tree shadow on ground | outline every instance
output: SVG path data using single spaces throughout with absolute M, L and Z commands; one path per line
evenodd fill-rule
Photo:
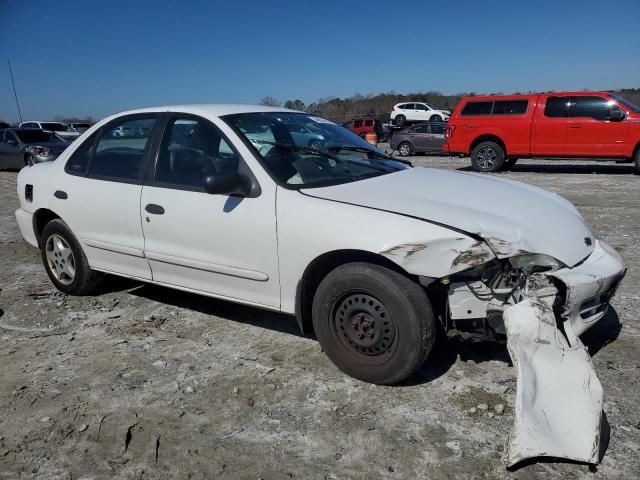
M 165 287 L 148 284 L 144 284 L 128 292 L 131 294 L 158 302 L 220 318 L 280 332 L 291 335 L 302 337 L 295 317 L 280 313 L 218 299 Z
M 308 337 L 301 334 L 296 320 L 293 316 L 173 289 L 149 284 L 136 284 L 128 293 L 161 303 L 229 320 L 275 331 L 299 337 Z M 511 360 L 506 347 L 506 341 L 456 331 L 452 331 L 446 335 L 440 327 L 434 347 L 423 367 L 401 385 L 406 387 L 430 382 L 446 374 L 455 363 L 458 357 L 463 361 L 471 361 L 475 363 L 498 361 L 511 365 Z M 618 315 L 614 308 L 610 307 L 604 317 L 581 337 L 592 356 L 597 354 L 602 348 L 616 339 L 621 331 L 621 327 Z
M 568 164 L 564 163 L 555 165 L 549 164 L 521 163 L 516 164 L 511 170 L 498 173 L 537 173 L 560 174 L 590 174 L 623 175 L 632 175 L 634 172 L 634 164 L 609 164 L 594 162 L 587 164 L 582 163 L 578 164 Z M 461 167 L 456 170 L 462 171 L 474 171 L 472 167 L 470 166 Z

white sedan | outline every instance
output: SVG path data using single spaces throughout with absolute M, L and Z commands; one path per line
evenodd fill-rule
M 607 244 L 596 239 L 575 208 L 561 197 L 532 186 L 494 177 L 418 168 L 388 156 L 337 124 L 311 114 L 261 106 L 196 105 L 150 108 L 113 115 L 93 126 L 53 162 L 22 169 L 17 180 L 20 207 L 15 214 L 24 239 L 41 250 L 44 266 L 55 287 L 68 294 L 88 294 L 107 273 L 294 315 L 305 334 L 313 329 L 325 353 L 345 373 L 368 382 L 391 384 L 405 380 L 425 362 L 440 329 L 481 325 L 508 338 L 510 352 L 518 371 L 518 419 L 509 452 L 510 464 L 538 453 L 596 462 L 602 395 L 594 369 L 578 336 L 604 315 L 607 305 L 625 271 L 619 255 Z M 298 143 L 291 126 L 303 126 L 323 137 L 321 148 Z M 134 137 L 113 137 L 117 129 L 144 132 Z M 559 423 L 553 432 L 535 430 L 548 421 Z M 589 379 L 588 395 L 577 385 Z M 567 438 L 578 427 L 581 438 Z

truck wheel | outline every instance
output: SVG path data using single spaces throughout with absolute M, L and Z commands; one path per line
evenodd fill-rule
M 471 156 L 472 166 L 476 171 L 485 173 L 496 172 L 501 170 L 503 166 L 505 157 L 505 153 L 502 147 L 497 143 L 489 141 L 479 143 L 472 151 Z
M 397 115 L 395 119 L 395 124 L 398 126 L 403 126 L 406 122 L 406 117 L 403 115 Z
M 640 175 L 640 148 L 638 148 L 638 149 L 635 156 L 635 174 Z
M 103 277 L 102 273 L 91 271 L 87 259 L 77 239 L 67 225 L 61 219 L 55 219 L 46 224 L 41 235 L 40 247 L 42 259 L 48 276 L 57 289 L 65 293 L 75 295 L 87 295 L 96 289 Z
M 441 122 L 442 120 L 441 116 L 437 115 L 432 115 L 434 116 L 431 116 L 429 121 L 432 122 Z
M 412 145 L 408 142 L 403 142 L 399 145 L 398 150 L 399 152 L 402 157 L 406 157 L 410 156 L 413 152 L 413 150 Z
M 432 348 L 436 335 L 436 326 L 430 303 L 424 290 L 416 283 L 399 273 L 381 266 L 365 263 L 351 263 L 336 268 L 325 277 L 320 284 L 313 300 L 313 323 L 316 335 L 324 351 L 332 362 L 344 373 L 363 381 L 379 384 L 394 384 L 407 378 L 423 364 Z
M 509 158 L 504 161 L 504 165 L 503 169 L 506 170 L 511 170 L 516 163 L 517 163 L 518 159 L 513 158 Z

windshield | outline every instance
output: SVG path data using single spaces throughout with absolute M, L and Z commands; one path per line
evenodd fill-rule
M 275 112 L 235 114 L 222 117 L 238 134 L 248 140 L 263 160 L 263 165 L 280 184 L 288 188 L 309 188 L 346 183 L 391 173 L 408 168 L 406 163 L 393 159 L 341 126 L 323 118 L 303 113 Z
M 622 104 L 636 113 L 640 113 L 640 107 L 637 106 L 617 95 L 613 94 L 610 93 L 609 95 L 616 100 Z
M 37 129 L 27 129 L 23 130 L 16 130 L 15 133 L 20 139 L 23 143 L 55 142 L 61 142 L 60 138 L 51 132 Z
M 49 122 L 41 122 L 41 125 L 43 129 L 45 129 L 53 131 L 68 131 L 69 129 L 67 126 L 61 123 Z

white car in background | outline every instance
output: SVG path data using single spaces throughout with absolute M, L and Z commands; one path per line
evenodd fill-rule
M 27 121 L 29 122 L 23 122 L 19 124 L 19 128 L 33 128 L 47 130 L 54 132 L 60 137 L 67 140 L 72 141 L 79 137 L 81 133 L 64 123 L 60 122 Z
M 395 105 L 390 115 L 391 121 L 394 125 L 402 126 L 408 123 L 423 122 L 433 121 L 438 122 L 448 121 L 451 115 L 451 111 L 435 109 L 427 103 L 417 102 L 404 102 Z
M 621 257 L 605 242 L 596 239 L 574 206 L 557 195 L 523 183 L 468 173 L 418 168 L 388 156 L 338 124 L 310 114 L 263 106 L 195 105 L 149 108 L 126 112 L 104 119 L 85 133 L 83 142 L 69 146 L 55 161 L 21 169 L 17 179 L 20 207 L 15 214 L 24 239 L 38 249 L 51 283 L 67 294 L 89 294 L 107 273 L 293 315 L 304 333 L 313 329 L 326 355 L 345 373 L 368 382 L 391 385 L 407 378 L 426 361 L 440 329 L 482 326 L 505 336 L 518 373 L 516 423 L 509 450 L 509 464 L 534 456 L 547 455 L 597 463 L 602 409 L 602 389 L 580 335 L 604 316 L 608 304 L 625 272 Z M 296 135 L 301 126 L 323 137 L 322 151 L 309 146 L 309 137 Z M 133 139 L 112 136 L 119 129 L 144 132 Z

